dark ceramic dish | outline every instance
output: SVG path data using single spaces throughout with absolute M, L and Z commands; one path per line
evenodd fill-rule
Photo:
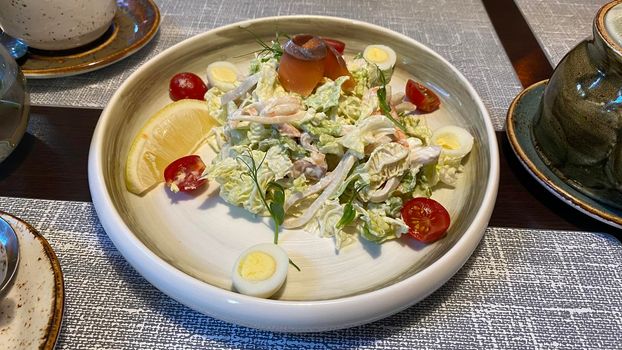
M 516 97 L 509 108 L 506 121 L 507 136 L 514 151 L 525 168 L 548 190 L 566 203 L 590 216 L 615 227 L 622 228 L 622 210 L 605 204 L 588 196 L 569 185 L 569 181 L 558 176 L 558 172 L 552 170 L 539 155 L 538 147 L 534 141 L 534 124 L 540 112 L 542 98 L 548 81 L 544 80 L 527 88 Z
M 622 208 L 622 47 L 615 37 L 620 32 L 622 1 L 618 0 L 604 5 L 596 15 L 593 28 L 593 39 L 583 41 L 570 51 L 557 66 L 546 88 L 533 125 L 533 136 L 539 156 L 559 178 L 576 190 L 611 207 Z

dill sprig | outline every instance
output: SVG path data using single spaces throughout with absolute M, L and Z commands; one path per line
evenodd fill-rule
M 281 185 L 273 181 L 269 182 L 265 191 L 262 188 L 259 182 L 259 171 L 265 160 L 267 155 L 267 151 L 264 155 L 261 161 L 257 165 L 250 149 L 246 150 L 247 154 L 243 154 L 237 157 L 248 169 L 247 175 L 250 176 L 256 187 L 261 200 L 266 209 L 275 223 L 273 244 L 278 244 L 278 236 L 280 225 L 283 224 L 285 215 L 284 210 L 284 190 Z M 266 193 L 271 193 L 272 200 L 269 204 L 266 198 Z
M 356 218 L 356 211 L 355 211 L 352 203 L 362 189 L 367 186 L 367 184 L 363 184 L 356 188 L 355 188 L 353 192 L 348 201 L 344 207 L 344 210 L 342 216 L 338 222 L 336 226 L 339 229 L 341 229 L 353 222 Z
M 399 121 L 392 117 L 391 113 L 391 109 L 387 99 L 386 85 L 387 85 L 386 79 L 382 71 L 377 64 L 374 64 L 379 74 L 381 85 L 377 91 L 377 96 L 379 101 L 379 105 L 380 109 L 385 117 L 386 117 L 395 125 L 405 133 L 407 133 L 406 127 Z
M 283 54 L 283 49 L 280 43 L 281 36 L 282 36 L 288 39 L 291 38 L 287 34 L 281 33 L 277 31 L 274 40 L 269 44 L 264 41 L 255 33 L 248 29 L 244 28 L 244 30 L 251 34 L 254 38 L 257 43 L 263 48 L 261 49 L 250 53 L 262 55 L 272 54 L 275 59 L 279 60 Z
M 269 182 L 265 191 L 262 188 L 259 182 L 259 171 L 267 156 L 267 151 L 264 155 L 261 161 L 257 164 L 252 154 L 252 150 L 248 147 L 246 154 L 242 154 L 237 157 L 248 169 L 248 173 L 246 175 L 250 176 L 256 187 L 260 197 L 261 201 L 270 215 L 274 223 L 274 232 L 273 243 L 277 246 L 280 226 L 283 224 L 285 216 L 284 207 L 285 197 L 285 193 L 284 189 L 281 185 L 274 181 Z M 289 263 L 291 264 L 300 272 L 300 268 L 289 258 Z M 265 194 L 270 194 L 271 200 L 269 204 Z

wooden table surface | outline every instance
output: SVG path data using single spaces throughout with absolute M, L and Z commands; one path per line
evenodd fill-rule
M 32 106 L 30 121 L 27 133 L 13 154 L 0 165 L 0 196 L 61 200 L 90 201 L 87 174 L 87 163 L 90 140 L 101 111 L 101 109 L 72 108 Z M 519 228 L 594 231 L 609 233 L 622 240 L 622 232 L 587 216 L 566 205 L 550 193 L 527 172 L 512 151 L 504 132 L 497 133 L 501 159 L 501 172 L 498 196 L 489 226 Z M 494 27 L 523 86 L 548 78 L 552 72 L 552 68 L 521 13 L 512 0 L 483 0 Z

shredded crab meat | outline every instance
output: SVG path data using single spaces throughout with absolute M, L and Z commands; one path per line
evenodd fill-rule
M 370 88 L 364 95 L 363 93 L 362 102 L 364 104 L 369 105 L 373 107 L 373 109 L 376 109 L 378 105 L 378 101 L 377 92 L 379 88 L 378 86 Z
M 259 72 L 250 76 L 246 79 L 237 87 L 221 96 L 221 105 L 225 105 L 232 101 L 236 100 L 246 94 L 252 88 L 258 83 L 260 76 Z
M 400 183 L 400 178 L 396 177 L 393 177 L 386 181 L 383 187 L 373 192 L 370 196 L 369 201 L 376 203 L 380 203 L 385 201 L 389 198 L 393 191 L 397 188 Z
M 416 107 L 413 103 L 406 101 L 398 104 L 394 106 L 394 110 L 395 109 L 397 113 L 410 113 L 414 112 L 417 108 Z
M 251 115 L 232 115 L 229 119 L 229 121 L 245 121 L 254 122 L 262 124 L 275 124 L 290 123 L 300 121 L 304 118 L 306 114 L 304 110 L 292 115 L 277 116 L 271 117 L 270 118 Z
M 321 195 L 305 210 L 301 216 L 289 218 L 284 221 L 283 227 L 288 229 L 295 228 L 305 225 L 316 213 L 328 198 L 332 196 L 346 178 L 350 170 L 355 165 L 356 157 L 350 153 L 346 153 L 346 154 L 331 174 L 331 179 Z M 322 179 L 329 178 L 327 176 Z
M 391 95 L 390 104 L 391 108 L 395 110 L 399 114 L 410 113 L 414 112 L 417 108 L 414 104 L 409 101 L 404 100 L 405 96 L 404 92 L 401 91 Z
M 418 164 L 425 165 L 437 160 L 440 155 L 441 151 L 441 147 L 437 146 L 428 146 L 426 147 L 415 147 L 411 148 L 409 155 L 409 162 L 412 164 Z
M 398 104 L 402 103 L 405 96 L 404 92 L 401 92 L 401 91 L 391 95 L 390 104 L 393 106 L 398 105 Z
M 303 192 L 296 192 L 287 197 L 286 201 L 284 205 L 285 212 L 297 203 L 306 198 L 319 192 L 328 186 L 331 182 L 334 176 L 332 172 L 321 179 L 316 183 L 309 187 Z
M 396 141 L 397 142 L 402 145 L 408 148 L 410 146 L 408 142 L 408 138 L 406 134 L 401 130 L 400 129 L 396 129 L 393 135 Z
M 282 124 L 278 124 L 276 125 L 276 129 L 278 130 L 281 135 L 286 136 L 292 138 L 296 138 L 301 137 L 301 133 L 297 128 L 290 124 L 286 123 Z
M 312 136 L 308 133 L 306 132 L 301 134 L 300 139 L 300 143 L 303 148 L 308 151 L 313 152 L 319 152 L 318 148 L 314 145 L 312 143 Z
M 303 174 L 304 174 L 306 178 L 317 180 L 321 179 L 326 174 L 328 166 L 325 160 L 325 155 L 321 153 L 317 152 L 311 152 L 311 156 L 298 160 L 293 163 L 292 172 L 293 177 L 298 177 Z
M 256 102 L 237 110 L 229 116 L 228 120 L 233 122 L 240 121 L 246 121 L 264 124 L 279 124 L 295 122 L 302 120 L 307 113 L 302 108 L 302 104 L 299 98 L 291 96 L 283 96 L 281 97 L 274 97 L 262 102 Z M 293 132 L 290 127 L 289 131 Z
M 299 98 L 291 96 L 284 96 L 278 97 L 271 98 L 263 103 L 266 103 L 260 108 L 259 115 L 265 117 L 273 117 L 279 115 L 289 115 L 294 114 L 302 110 L 302 102 Z

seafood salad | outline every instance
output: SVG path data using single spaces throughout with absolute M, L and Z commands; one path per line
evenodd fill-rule
M 426 114 L 417 113 L 417 108 L 430 112 L 439 107 L 440 102 L 435 95 L 432 102 L 424 103 L 413 98 L 404 99 L 404 93 L 391 93 L 390 79 L 397 56 L 391 48 L 372 44 L 361 54 L 346 62 L 336 48 L 321 38 L 301 34 L 290 39 L 282 49 L 265 49 L 251 62 L 250 75 L 240 80 L 233 89 L 219 88 L 217 83 L 204 95 L 212 114 L 222 125 L 212 129 L 209 143 L 219 154 L 205 170 L 207 178 L 220 184 L 220 196 L 226 201 L 259 215 L 269 215 L 260 195 L 272 181 L 279 184 L 285 191 L 283 228 L 300 228 L 324 237 L 333 237 L 337 248 L 347 245 L 357 234 L 370 241 L 379 242 L 397 238 L 411 230 L 402 215 L 404 204 L 416 197 L 429 197 L 437 183 L 453 185 L 461 168 L 461 160 L 470 150 L 473 140 L 466 130 L 455 127 L 443 128 L 434 134 L 426 126 Z M 245 158 L 252 157 L 255 164 L 259 164 L 257 184 L 248 176 Z M 382 104 L 388 105 L 388 112 L 384 114 Z
M 451 124 L 431 131 L 427 122 L 441 107 L 441 101 L 431 88 L 410 78 L 404 86 L 391 85 L 391 78 L 399 55 L 390 47 L 380 44 L 369 45 L 361 52 L 344 55 L 345 43 L 335 39 L 302 34 L 289 37 L 283 44 L 277 39 L 269 43 L 259 42 L 261 49 L 253 55 L 248 72 L 240 72 L 237 66 L 227 61 L 211 62 L 206 69 L 206 82 L 195 74 L 186 72 L 175 75 L 170 81 L 169 94 L 173 102 L 150 120 L 145 128 L 157 124 L 154 120 L 177 119 L 165 125 L 185 123 L 183 135 L 196 134 L 197 141 L 187 142 L 184 156 L 162 159 L 145 152 L 144 137 L 135 139 L 126 167 L 127 190 L 141 195 L 164 177 L 168 190 L 191 192 L 209 182 L 219 184 L 219 196 L 229 204 L 242 207 L 253 214 L 272 217 L 275 226 L 274 243 L 277 247 L 280 228 L 299 229 L 333 240 L 337 250 L 342 249 L 359 237 L 379 244 L 406 235 L 424 243 L 432 243 L 445 235 L 450 225 L 449 212 L 430 196 L 438 186 L 454 186 L 463 169 L 463 162 L 473 147 L 474 139 L 466 129 Z M 287 256 L 274 248 L 251 248 L 236 263 L 233 275 L 234 287 L 245 294 L 268 297 L 281 287 L 285 274 L 260 292 L 252 290 L 259 281 L 270 279 L 287 264 Z M 199 156 L 190 154 L 204 141 L 218 154 L 206 165 Z M 153 172 L 152 177 L 141 176 L 140 162 L 150 162 L 143 168 Z

